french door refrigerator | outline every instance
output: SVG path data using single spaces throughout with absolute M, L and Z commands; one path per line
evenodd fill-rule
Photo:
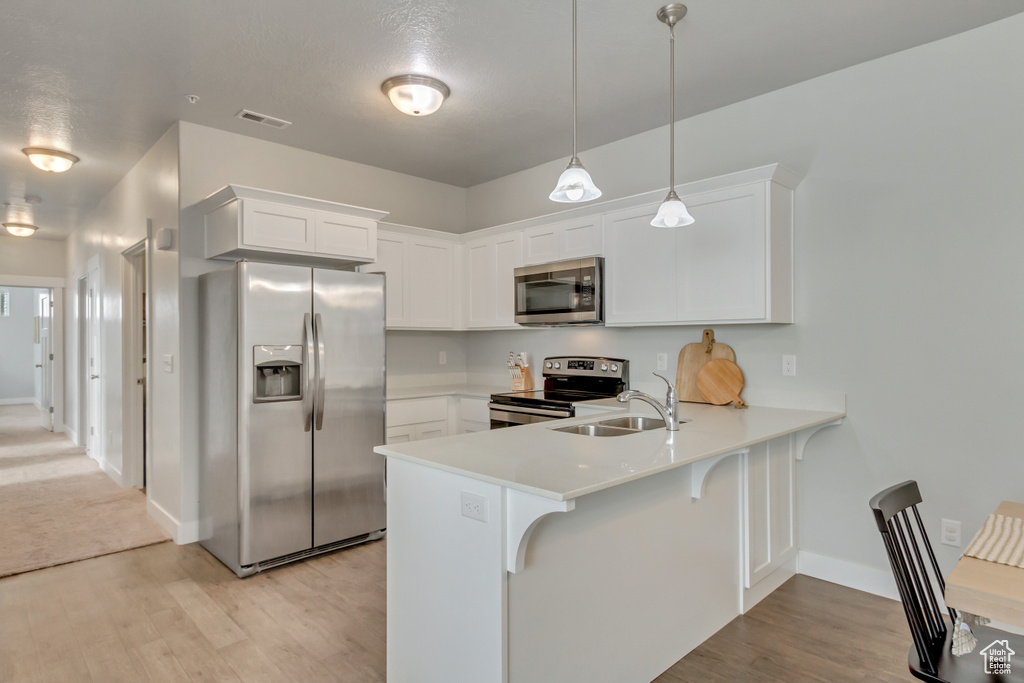
M 386 525 L 384 459 L 371 451 L 384 441 L 385 383 L 384 276 L 287 265 L 241 262 L 231 268 L 202 275 L 199 282 L 200 320 L 200 543 L 239 576 L 340 547 L 382 537 Z

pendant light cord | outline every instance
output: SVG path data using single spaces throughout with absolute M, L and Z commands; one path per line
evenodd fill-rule
M 572 157 L 575 161 L 577 154 L 577 104 L 576 106 L 577 95 L 577 1 L 573 0 L 572 7 L 572 97 L 573 123 L 573 144 Z
M 674 89 L 675 40 L 674 31 L 674 25 L 670 25 L 670 191 L 674 191 L 674 151 L 675 147 L 674 138 L 674 128 L 675 124 L 674 107 L 675 102 Z

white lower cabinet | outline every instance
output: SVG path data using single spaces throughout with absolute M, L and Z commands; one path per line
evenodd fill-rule
M 469 433 L 490 430 L 489 399 L 464 396 L 460 396 L 457 401 L 458 433 Z
M 792 436 L 788 435 L 750 446 L 743 469 L 745 546 L 744 586 L 749 589 L 794 557 L 796 550 L 795 479 L 795 455 Z
M 449 432 L 448 423 L 448 400 L 446 396 L 387 401 L 386 430 L 386 440 L 388 444 L 406 442 L 447 436 Z

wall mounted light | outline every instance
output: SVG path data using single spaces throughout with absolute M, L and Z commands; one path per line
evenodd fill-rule
M 684 204 L 675 192 L 674 173 L 674 129 L 675 123 L 674 106 L 675 102 L 674 89 L 675 38 L 674 33 L 674 25 L 687 14 L 687 7 L 682 4 L 669 4 L 657 11 L 657 18 L 670 28 L 670 190 L 651 223 L 655 227 L 680 227 L 692 224 L 696 221 L 688 212 Z
M 31 147 L 21 150 L 26 154 L 33 165 L 42 170 L 50 172 L 63 172 L 71 168 L 73 164 L 79 161 L 78 157 L 69 153 L 59 151 L 45 148 L 35 147 Z
M 30 237 L 38 229 L 35 225 L 24 223 L 2 223 L 3 227 L 12 235 L 19 237 Z
M 556 187 L 549 196 L 552 201 L 572 203 L 588 201 L 599 198 L 602 193 L 597 187 L 577 156 L 577 39 L 576 0 L 573 0 L 572 7 L 572 119 L 573 143 L 572 158 L 556 183 Z
M 450 90 L 447 85 L 437 79 L 427 76 L 406 74 L 390 78 L 383 82 L 381 86 L 382 92 L 388 96 L 394 106 L 403 113 L 414 116 L 424 116 L 434 113 L 450 95 Z

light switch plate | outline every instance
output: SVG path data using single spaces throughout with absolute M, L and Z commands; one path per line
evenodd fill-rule
M 173 373 L 174 362 L 174 358 L 172 354 L 164 354 L 162 357 L 162 363 L 164 372 L 169 373 Z

